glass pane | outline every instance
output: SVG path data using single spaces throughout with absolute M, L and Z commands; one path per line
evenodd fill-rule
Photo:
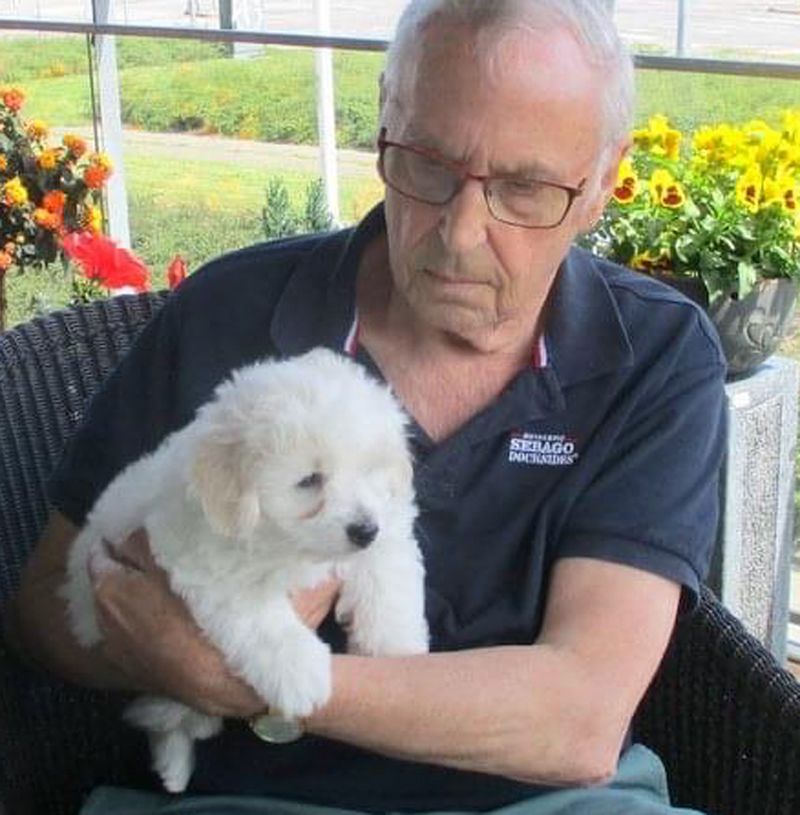
M 761 0 L 694 0 L 663 2 L 656 0 L 615 0 L 615 19 L 625 41 L 634 52 L 673 55 L 677 51 L 680 7 L 684 9 L 685 57 L 695 57 L 765 61 L 800 61 L 800 4 L 787 0 L 766 3 Z
M 323 228 L 326 209 L 320 179 L 320 151 L 317 143 L 314 53 L 310 50 L 269 47 L 259 55 L 240 59 L 225 45 L 192 40 L 116 37 L 116 47 L 123 128 L 122 161 L 114 171 L 124 179 L 133 251 L 152 269 L 155 288 L 165 286 L 167 265 L 179 254 L 191 269 L 224 252 L 290 231 L 308 231 Z M 82 36 L 44 35 L 6 35 L 0 55 L 0 83 L 18 84 L 26 94 L 24 117 L 45 120 L 57 145 L 67 131 L 94 143 L 92 86 L 89 81 L 86 39 Z M 375 53 L 335 52 L 334 59 L 339 157 L 340 219 L 347 224 L 357 220 L 380 199 L 382 187 L 375 168 L 375 124 L 377 120 L 377 85 L 383 57 Z M 72 296 L 68 280 L 57 263 L 42 273 L 26 272 L 25 276 L 8 275 L 12 324 L 32 315 L 34 295 L 41 307 L 66 304 Z

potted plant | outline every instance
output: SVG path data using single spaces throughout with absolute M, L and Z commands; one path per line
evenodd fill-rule
M 760 363 L 776 349 L 791 320 L 800 277 L 800 111 L 786 111 L 779 129 L 757 119 L 736 127 L 726 124 L 698 129 L 688 140 L 661 115 L 651 118 L 647 128 L 634 131 L 632 152 L 620 167 L 618 186 L 602 219 L 587 239 L 588 246 L 613 260 L 642 272 L 665 279 L 706 305 L 719 332 L 732 373 L 740 373 Z
M 17 87 L 3 85 L 0 89 L 0 331 L 5 329 L 7 276 L 13 271 L 20 273 L 30 270 L 40 270 L 60 259 L 66 264 L 63 243 L 68 234 L 78 232 L 99 233 L 103 224 L 100 203 L 101 190 L 113 170 L 106 154 L 90 151 L 84 139 L 70 134 L 65 135 L 58 146 L 48 146 L 48 127 L 40 120 L 24 120 L 20 113 L 25 101 L 24 91 Z

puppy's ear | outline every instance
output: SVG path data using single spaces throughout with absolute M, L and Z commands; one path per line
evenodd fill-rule
M 247 538 L 253 533 L 261 515 L 260 501 L 252 475 L 254 464 L 242 437 L 235 429 L 211 427 L 198 437 L 189 468 L 190 491 L 201 501 L 204 512 L 212 528 L 217 532 L 228 537 Z

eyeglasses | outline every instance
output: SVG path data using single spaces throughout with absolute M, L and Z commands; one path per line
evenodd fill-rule
M 385 138 L 386 130 L 382 129 L 378 140 L 379 156 L 379 172 L 386 185 L 404 196 L 423 203 L 434 205 L 446 205 L 457 195 L 467 180 L 473 179 L 481 182 L 487 207 L 492 216 L 501 222 L 520 227 L 545 229 L 557 227 L 563 222 L 575 199 L 582 194 L 586 178 L 576 188 L 537 179 L 517 176 L 493 176 L 473 174 L 465 170 L 459 163 L 447 160 L 432 151 L 391 141 Z

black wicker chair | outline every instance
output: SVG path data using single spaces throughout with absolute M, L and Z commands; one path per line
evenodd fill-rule
M 706 590 L 700 610 L 679 625 L 664 662 L 639 711 L 635 724 L 636 737 L 659 753 L 667 765 L 674 803 L 718 815 L 797 815 L 800 811 L 800 686 Z M 162 302 L 164 295 L 151 294 L 103 301 L 38 318 L 0 336 L 0 623 L 24 561 L 45 521 L 47 511 L 44 486 L 63 445 L 83 413 L 85 403 Z M 0 640 L 0 809 L 11 815 L 72 815 L 88 790 L 99 783 L 149 784 L 143 739 L 119 723 L 120 699 L 69 686 L 19 663 Z

